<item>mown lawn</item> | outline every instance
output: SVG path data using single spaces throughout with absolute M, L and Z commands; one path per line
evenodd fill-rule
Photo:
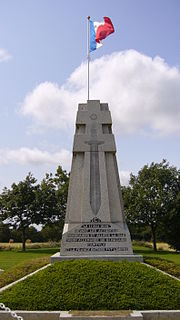
M 137 262 L 131 262 L 123 261 L 119 262 L 105 261 L 75 260 L 73 261 L 64 261 L 54 264 L 42 271 L 7 290 L 0 294 L 0 301 L 7 305 L 12 309 L 17 310 L 47 310 L 130 310 L 149 310 L 180 309 L 180 283 L 177 281 Z
M 27 249 L 25 253 L 24 254 L 21 250 L 1 251 L 0 252 L 0 269 L 7 270 L 28 260 L 30 260 L 42 257 L 49 257 L 60 250 L 59 247 L 55 247 L 57 248 L 45 248 L 31 249 Z M 180 253 L 177 253 L 169 251 L 160 250 L 156 253 L 151 249 L 146 247 L 134 245 L 133 246 L 134 253 L 140 254 L 146 257 L 154 257 L 163 259 L 168 260 L 180 265 Z
M 5 251 L 0 251 L 0 269 L 7 270 L 11 269 L 11 268 L 20 264 L 24 262 L 25 261 L 35 259 L 42 257 L 49 257 L 60 250 L 59 248 L 41 248 L 37 249 L 27 249 L 26 253 L 19 250 Z
M 0 288 L 1 288 L 33 272 L 48 264 L 49 264 L 49 257 L 43 257 L 39 258 L 31 260 L 27 260 L 5 271 L 0 273 Z
M 142 256 L 153 257 L 164 259 L 175 262 L 175 263 L 180 265 L 180 253 L 173 252 L 171 251 L 159 250 L 155 253 L 152 249 L 146 247 L 134 245 L 133 246 L 134 253 L 144 255 Z

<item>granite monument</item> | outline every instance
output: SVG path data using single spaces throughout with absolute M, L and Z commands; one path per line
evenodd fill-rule
M 119 260 L 126 259 L 131 261 L 142 260 L 142 256 L 134 255 L 133 252 L 130 234 L 125 219 L 123 208 L 123 203 L 116 157 L 116 149 L 114 137 L 112 130 L 112 120 L 108 105 L 97 100 L 88 100 L 86 104 L 79 104 L 76 121 L 76 130 L 74 138 L 72 163 L 66 215 L 62 239 L 60 252 L 51 257 L 51 262 L 64 259 L 104 259 Z

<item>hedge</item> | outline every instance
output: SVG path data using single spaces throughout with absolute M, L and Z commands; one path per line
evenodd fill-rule
M 75 260 L 73 261 L 62 261 L 53 265 L 7 290 L 0 295 L 0 301 L 4 303 L 12 309 L 19 310 L 124 310 L 173 309 L 180 309 L 180 283 L 177 281 L 137 262 L 130 262 L 124 261 L 120 262 L 102 261 Z

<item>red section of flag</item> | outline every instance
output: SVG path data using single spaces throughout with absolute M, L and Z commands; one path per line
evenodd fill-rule
M 97 29 L 96 34 L 96 42 L 99 43 L 100 43 L 100 41 L 104 39 L 109 35 L 115 31 L 114 28 L 113 24 L 112 23 L 110 18 L 106 17 L 104 17 L 104 24 L 100 25 Z

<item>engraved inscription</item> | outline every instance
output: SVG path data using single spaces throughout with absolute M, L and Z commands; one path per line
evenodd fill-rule
M 99 251 L 106 252 L 110 251 L 117 252 L 123 252 L 128 251 L 128 247 L 124 246 L 119 246 L 120 242 L 125 245 L 127 242 L 127 238 L 126 233 L 122 232 L 117 228 L 111 226 L 111 224 L 98 222 L 100 223 L 87 223 L 83 224 L 80 228 L 72 231 L 67 234 L 66 242 L 70 246 L 65 250 L 68 252 L 84 252 Z
M 72 251 L 77 252 L 83 252 L 98 251 L 108 252 L 109 251 L 114 251 L 119 252 L 117 251 L 121 252 L 124 251 L 128 251 L 128 247 L 112 247 L 110 248 L 67 248 L 66 251 L 70 252 L 70 251 L 74 252 Z

